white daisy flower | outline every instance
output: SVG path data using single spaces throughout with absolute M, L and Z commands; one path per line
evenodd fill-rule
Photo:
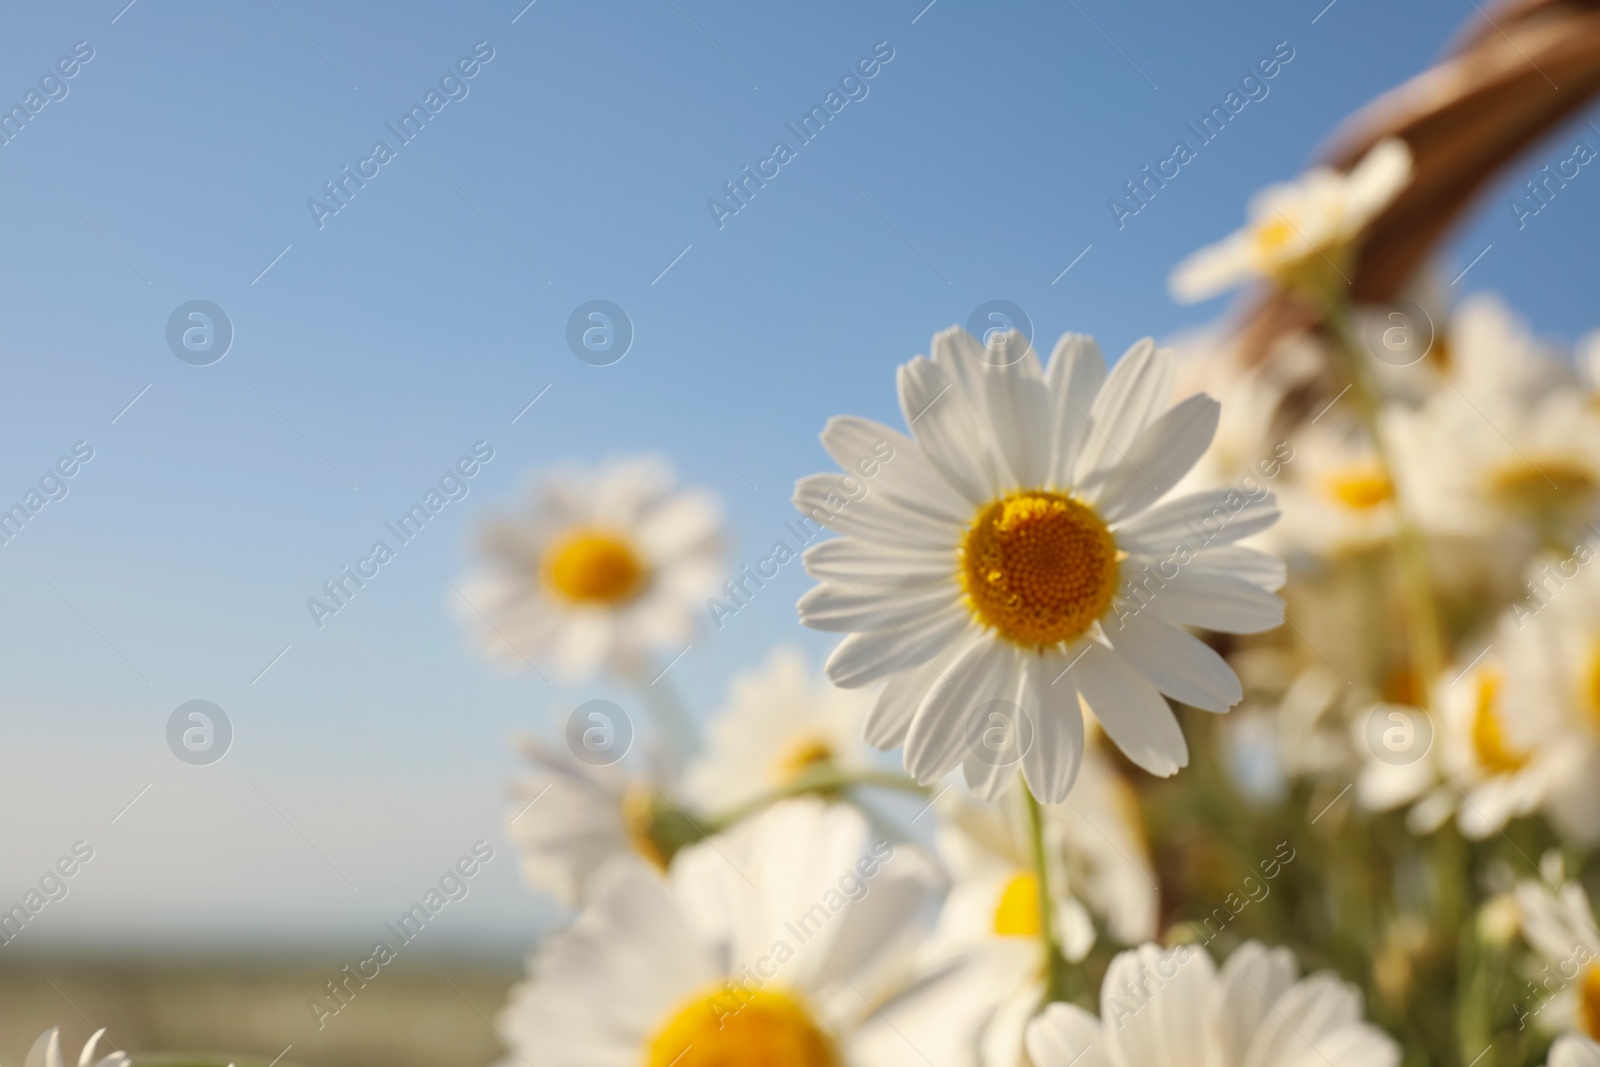
M 1531 814 L 1539 808 L 1564 761 L 1559 753 L 1546 749 L 1523 750 L 1508 738 L 1505 672 L 1499 658 L 1491 655 L 1451 682 L 1437 685 L 1432 716 L 1419 708 L 1400 704 L 1378 704 L 1352 725 L 1359 744 L 1370 745 L 1374 736 L 1394 738 L 1394 752 L 1370 750 L 1358 781 L 1357 796 L 1369 810 L 1383 811 L 1410 804 L 1407 825 L 1417 834 L 1431 833 L 1454 815 L 1465 837 L 1478 841 L 1501 831 L 1511 819 Z
M 703 836 L 688 813 L 651 783 L 616 765 L 592 766 L 567 752 L 524 737 L 518 743 L 533 772 L 513 786 L 513 804 L 508 813 L 507 832 L 521 852 L 523 880 L 531 888 L 551 895 L 568 907 L 578 907 L 588 899 L 594 878 L 614 857 L 632 854 L 664 871 L 676 847 Z
M 453 611 L 479 635 L 491 655 L 515 667 L 546 658 L 568 679 L 577 680 L 605 667 L 637 674 L 650 651 L 685 643 L 721 576 L 721 529 L 718 504 L 708 491 L 676 488 L 673 473 L 663 462 L 646 458 L 613 463 L 598 469 L 555 471 L 538 485 L 522 515 L 496 518 L 481 532 L 481 568 L 461 584 L 467 606 L 453 601 Z
M 1544 881 L 1530 879 L 1516 886 L 1516 901 L 1522 916 L 1522 933 L 1542 964 L 1542 969 L 1530 978 L 1535 984 L 1537 1003 L 1532 1013 L 1542 1028 L 1549 1032 L 1579 1033 L 1600 1041 L 1600 934 L 1589 897 L 1577 882 L 1561 882 L 1556 890 Z
M 1418 411 L 1399 419 L 1397 440 L 1416 461 L 1405 486 L 1417 502 L 1419 517 L 1428 528 L 1459 536 L 1475 536 L 1491 542 L 1495 552 L 1513 557 L 1513 566 L 1520 566 L 1539 545 L 1541 534 L 1547 541 L 1570 542 L 1600 511 L 1600 416 L 1591 393 L 1568 382 L 1540 391 L 1444 389 Z M 1450 456 L 1450 463 L 1437 463 L 1439 456 Z
M 1541 809 L 1566 839 L 1591 845 L 1600 839 L 1600 561 L 1592 544 L 1581 544 L 1573 555 L 1533 569 L 1537 597 L 1511 606 L 1501 624 L 1508 712 L 1501 721 L 1509 754 L 1544 774 Z
M 666 879 L 634 860 L 608 866 L 591 903 L 570 929 L 553 937 L 530 959 L 531 978 L 514 989 L 499 1026 L 518 1052 L 502 1063 L 584 1067 L 655 1067 L 763 1063 L 795 1067 L 831 1067 L 858 1062 L 854 1044 L 882 1020 L 875 1008 L 903 975 L 906 956 L 937 886 L 932 869 L 910 846 L 874 841 L 865 818 L 853 808 L 806 797 L 777 804 L 734 829 L 678 854 Z
M 31 1047 L 25 1058 L 24 1067 L 66 1067 L 60 1044 L 59 1028 L 52 1028 L 41 1035 Z M 130 1067 L 131 1061 L 127 1054 L 118 1049 L 95 1061 L 95 1053 L 98 1044 L 106 1029 L 100 1028 L 90 1037 L 78 1056 L 78 1067 Z
M 1403 142 L 1391 139 L 1379 143 L 1348 174 L 1319 166 L 1292 182 L 1272 186 L 1251 200 L 1248 225 L 1222 241 L 1193 254 L 1175 269 L 1170 282 L 1174 298 L 1184 302 L 1203 300 L 1258 277 L 1289 286 L 1332 273 L 1335 279 L 1348 263 L 1353 245 L 1366 225 L 1394 200 L 1411 178 L 1411 153 Z
M 821 440 L 846 471 L 875 442 L 889 441 L 894 453 L 865 494 L 851 476 L 823 474 L 802 479 L 794 496 L 799 511 L 845 535 L 807 550 L 805 568 L 822 584 L 800 599 L 801 621 L 817 629 L 849 633 L 827 662 L 829 678 L 847 689 L 888 681 L 866 722 L 865 740 L 881 749 L 904 745 L 906 770 L 926 785 L 963 766 L 968 784 L 987 799 L 998 795 L 1019 762 L 1032 793 L 1047 804 L 1064 801 L 1076 776 L 1083 745 L 1082 708 L 1089 708 L 1124 754 L 1151 773 L 1170 776 L 1187 763 L 1187 744 L 1165 697 L 1219 713 L 1241 699 L 1239 683 L 1225 661 L 1184 627 L 1259 633 L 1282 623 L 1282 563 L 1232 543 L 1262 530 L 1278 516 L 1270 493 L 1223 488 L 1162 500 L 1203 453 L 1217 425 L 1218 404 L 1201 394 L 1168 409 L 1173 372 L 1172 355 L 1145 339 L 1132 347 L 1109 374 L 1092 338 L 1068 334 L 1058 345 L 1047 370 L 1017 334 L 995 335 L 987 351 L 961 329 L 936 336 L 932 359 L 916 358 L 899 369 L 899 398 L 912 437 L 854 416 L 831 419 Z M 993 730 L 1009 719 L 1017 759 L 990 751 Z
M 1030 835 L 1020 786 L 987 805 L 950 792 L 940 799 L 936 844 L 953 881 L 926 953 L 930 961 L 962 960 L 961 970 L 945 986 L 950 998 L 964 1002 L 965 1041 L 982 1049 L 985 1067 L 1022 1067 L 1024 1028 L 1044 996 L 1047 962 L 1040 937 L 1040 886 L 1033 864 Z M 1053 927 L 1068 962 L 1080 962 L 1095 944 L 1097 918 L 1117 941 L 1133 945 L 1155 936 L 1160 898 L 1134 795 L 1096 743 L 1089 745 L 1079 778 L 1065 804 L 1042 808 Z
M 1600 1044 L 1586 1037 L 1575 1035 L 1565 1035 L 1557 1040 L 1552 1046 L 1548 1060 L 1548 1067 L 1600 1067 Z
M 862 724 L 873 702 L 870 694 L 838 688 L 808 665 L 804 656 L 796 647 L 774 649 L 761 669 L 738 674 L 730 684 L 726 706 L 708 726 L 706 750 L 685 772 L 684 791 L 707 812 L 722 813 L 770 792 L 791 785 L 804 776 L 827 770 L 849 772 L 867 767 L 860 739 Z
M 1336 418 L 1296 431 L 1294 476 L 1278 490 L 1284 518 L 1272 532 L 1272 543 L 1286 554 L 1296 550 L 1332 560 L 1385 547 L 1392 542 L 1397 526 L 1394 483 L 1363 431 L 1351 421 Z
M 1027 1028 L 1027 1048 L 1033 1067 L 1221 1067 L 1243 1063 L 1256 1067 L 1396 1067 L 1401 1052 L 1391 1038 L 1362 1020 L 1361 998 L 1354 986 L 1325 971 L 1298 980 L 1298 965 L 1291 951 L 1250 942 L 1239 947 L 1219 971 L 1204 950 L 1188 944 L 1168 951 L 1150 943 L 1115 957 L 1102 985 L 1100 1018 L 1070 1004 L 1054 1003 Z

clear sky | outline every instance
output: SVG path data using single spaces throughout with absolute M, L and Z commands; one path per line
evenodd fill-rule
M 1343 115 L 1426 66 L 1475 10 L 1467 0 L 1251 0 L 1212 5 L 1160 0 L 809 2 L 490 0 L 325 5 L 299 0 L 81 0 L 8 9 L 0 39 L 0 106 L 45 100 L 0 150 L 1 505 L 20 501 L 82 441 L 93 454 L 0 553 L 0 906 L 10 906 L 80 839 L 95 853 L 7 952 L 64 946 L 281 945 L 317 936 L 363 944 L 481 838 L 499 853 L 438 933 L 439 944 L 520 946 L 549 914 L 521 892 L 501 830 L 513 732 L 549 732 L 561 713 L 606 688 L 563 689 L 487 667 L 451 618 L 449 582 L 466 569 L 472 523 L 547 463 L 656 450 L 725 499 L 739 562 L 763 554 L 789 517 L 794 479 L 829 466 L 816 437 L 828 415 L 849 411 L 897 422 L 892 368 L 992 298 L 1024 307 L 1046 346 L 1063 330 L 1093 332 L 1109 351 L 1213 319 L 1224 307 L 1178 308 L 1165 293 L 1171 265 L 1237 225 L 1253 184 L 1292 177 Z M 1539 331 L 1570 339 L 1594 326 L 1600 175 L 1588 168 L 1519 232 L 1502 182 L 1445 249 L 1447 279 L 1492 245 L 1456 288 L 1501 290 Z M 804 576 L 790 567 L 722 631 L 699 639 L 672 675 L 700 707 L 715 701 L 727 676 L 782 640 L 827 649 L 793 619 Z M 457 501 L 319 631 L 305 603 L 479 440 L 495 454 Z M 1106 203 L 1276 49 L 1293 58 L 1153 202 L 1119 229 Z M 168 716 L 194 698 L 222 706 L 236 733 L 226 759 L 205 768 L 181 764 L 166 747 Z M 592 367 L 567 348 L 568 316 L 594 298 L 625 308 L 636 338 L 620 363 Z M 224 359 L 195 367 L 168 348 L 168 317 L 192 299 L 221 306 L 235 334 Z M 707 207 L 746 166 L 778 170 L 735 215 Z M 1600 134 L 1580 118 L 1517 165 L 1522 176 Z M 787 129 L 835 89 L 849 100 L 809 144 Z M 448 102 L 408 144 L 387 130 L 433 89 Z M 322 188 L 346 168 L 371 175 L 335 214 Z M 875 76 L 840 85 L 877 48 Z M 782 139 L 793 158 L 765 165 Z

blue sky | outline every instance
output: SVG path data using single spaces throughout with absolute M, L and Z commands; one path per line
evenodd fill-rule
M 829 414 L 852 412 L 897 421 L 892 368 L 992 298 L 1022 306 L 1046 344 L 1065 329 L 1095 333 L 1109 351 L 1208 321 L 1224 307 L 1178 308 L 1165 293 L 1170 266 L 1239 222 L 1251 187 L 1294 175 L 1343 115 L 1426 66 L 1475 9 L 1471 3 L 1288 2 L 846 3 L 753 6 L 716 0 L 399 2 L 383 5 L 95 0 L 8 11 L 0 41 L 0 102 L 18 102 L 82 40 L 94 54 L 0 153 L 3 204 L 0 498 L 17 501 L 81 441 L 94 456 L 0 553 L 0 675 L 5 681 L 0 789 L 0 903 L 8 906 L 79 839 L 96 853 L 10 950 L 347 941 L 363 943 L 480 838 L 499 849 L 466 903 L 452 908 L 439 945 L 519 946 L 551 915 L 520 891 L 500 829 L 514 731 L 549 732 L 562 712 L 606 687 L 565 690 L 491 669 L 473 651 L 446 608 L 475 519 L 548 463 L 657 451 L 724 498 L 740 561 L 760 555 L 783 530 L 793 480 L 828 465 L 815 436 Z M 1571 339 L 1591 327 L 1600 182 L 1588 169 L 1520 232 L 1506 202 L 1520 178 L 1600 135 L 1581 118 L 1531 152 L 1484 200 L 1443 252 L 1447 278 L 1491 245 L 1458 288 L 1501 290 L 1540 332 Z M 828 644 L 793 621 L 804 576 L 791 567 L 721 632 L 702 638 L 672 673 L 698 707 L 714 703 L 727 676 L 778 642 L 799 641 L 820 659 Z M 417 540 L 319 631 L 304 603 L 479 440 L 495 456 Z M 1277 47 L 1294 56 L 1212 144 L 1120 230 L 1106 204 Z M 358 161 L 474 47 L 493 58 L 334 215 L 318 220 L 306 202 Z M 209 768 L 180 764 L 164 742 L 168 715 L 190 699 L 214 700 L 234 723 L 233 750 Z M 572 310 L 596 298 L 624 307 L 637 335 L 625 359 L 601 368 L 576 359 L 564 340 Z M 165 341 L 168 316 L 195 298 L 222 306 L 236 333 L 226 358 L 204 368 L 177 360 Z M 786 130 L 875 49 L 892 56 L 810 144 Z M 707 202 L 784 139 L 795 155 L 721 228 Z

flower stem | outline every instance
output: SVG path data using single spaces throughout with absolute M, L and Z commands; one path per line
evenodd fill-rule
M 1355 336 L 1348 305 L 1342 293 L 1332 290 L 1320 294 L 1325 321 L 1351 379 L 1351 392 L 1378 459 L 1393 488 L 1396 517 L 1395 552 L 1412 669 L 1416 676 L 1419 705 L 1426 707 L 1431 704 L 1431 692 L 1444 670 L 1444 652 L 1425 543 L 1408 503 L 1406 489 L 1401 483 L 1381 421 L 1381 397 L 1366 360 L 1366 353 Z
M 1045 960 L 1045 1004 L 1065 1000 L 1065 961 L 1060 950 L 1054 928 L 1054 914 L 1045 847 L 1043 814 L 1040 805 L 1029 789 L 1024 788 L 1022 792 L 1027 807 L 1031 852 L 1037 888 L 1039 914 L 1038 919 L 1039 935 Z

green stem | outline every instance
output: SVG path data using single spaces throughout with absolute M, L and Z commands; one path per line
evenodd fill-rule
M 1045 847 L 1043 814 L 1040 805 L 1029 789 L 1023 789 L 1028 814 L 1031 854 L 1036 877 L 1039 914 L 1039 935 L 1045 960 L 1045 1004 L 1065 1000 L 1065 962 L 1060 950 L 1054 928 L 1054 915 Z
M 781 800 L 812 793 L 834 793 L 858 787 L 884 788 L 925 796 L 928 790 L 907 776 L 893 772 L 868 770 L 864 771 L 840 770 L 829 763 L 800 775 L 785 785 L 769 791 L 705 821 L 708 833 L 718 832 Z
M 1381 421 L 1381 398 L 1366 360 L 1366 353 L 1354 334 L 1347 305 L 1341 293 L 1330 291 L 1320 295 L 1326 324 L 1344 360 L 1360 416 L 1394 491 L 1396 518 L 1395 552 L 1399 571 L 1401 597 L 1413 667 L 1424 708 L 1431 704 L 1431 689 L 1443 673 L 1444 653 L 1425 543 L 1406 498 Z

